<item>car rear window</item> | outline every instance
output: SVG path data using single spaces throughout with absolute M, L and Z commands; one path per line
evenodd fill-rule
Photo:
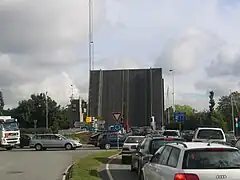
M 138 143 L 142 142 L 145 137 L 128 137 L 125 142 L 128 143 Z
M 206 148 L 208 149 L 190 150 L 186 151 L 184 155 L 183 165 L 182 169 L 236 169 L 240 169 L 240 154 L 238 150 L 234 149 L 214 148 Z
M 182 142 L 186 141 L 183 139 L 169 138 L 165 138 L 163 139 L 155 139 L 151 141 L 150 148 L 150 153 L 153 154 L 161 147 L 167 144 L 168 143 Z
M 163 134 L 163 136 L 178 136 L 178 133 L 174 131 L 164 131 Z
M 198 131 L 198 133 L 197 138 L 202 139 L 224 139 L 223 134 L 221 130 L 212 130 L 206 129 L 202 129 Z

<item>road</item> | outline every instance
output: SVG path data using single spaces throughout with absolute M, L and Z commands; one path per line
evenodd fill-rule
M 113 180 L 123 180 L 121 179 L 128 180 L 138 180 L 137 175 L 135 172 L 131 172 L 130 169 L 130 165 L 125 165 L 121 164 L 121 156 L 117 157 L 119 158 L 113 160 L 109 165 L 109 170 L 112 176 Z M 109 179 L 109 178 L 105 172 L 103 173 L 102 174 L 102 179 L 106 180 Z
M 99 150 L 92 148 L 82 148 L 82 149 L 70 151 L 60 150 L 38 151 L 33 150 L 29 149 L 17 149 L 10 151 L 0 151 L 0 175 L 1 179 L 14 180 L 20 180 L 18 179 L 25 180 L 61 180 L 62 174 L 67 167 L 77 158 L 86 156 Z

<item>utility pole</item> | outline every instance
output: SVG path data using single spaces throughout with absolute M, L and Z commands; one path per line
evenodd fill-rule
M 98 117 L 99 119 L 102 115 L 102 99 L 103 85 L 103 73 L 101 69 L 100 68 L 99 75 L 99 85 L 98 100 Z
M 90 77 L 93 63 L 93 48 L 94 44 L 93 39 L 93 1 L 91 0 L 89 0 L 88 7 L 89 5 L 89 15 L 88 13 L 89 22 L 88 26 L 89 30 L 89 44 L 88 42 L 89 48 L 89 65 L 88 69 L 89 73 L 89 86 L 88 90 L 89 89 L 88 95 L 87 112 L 87 116 L 89 117 L 91 113 L 90 112 Z
M 71 85 L 71 95 L 70 100 L 72 101 L 74 97 L 73 85 Z
M 48 125 L 49 127 L 48 122 L 48 93 L 46 90 L 45 98 L 46 102 L 45 100 L 46 108 L 46 129 L 48 129 Z
M 230 88 L 230 92 L 231 106 L 232 119 L 232 123 L 233 133 L 235 136 L 235 123 L 234 112 L 233 99 L 231 90 Z
M 175 112 L 175 93 L 174 80 L 174 70 L 172 69 L 168 70 L 172 73 L 172 102 L 173 108 L 173 112 Z
M 153 90 L 152 85 L 153 85 L 152 78 L 152 68 L 150 68 L 150 102 L 151 100 L 150 104 L 150 108 L 151 116 L 150 117 L 154 116 L 153 115 L 153 108 L 152 104 L 153 96 L 153 92 L 152 88 Z

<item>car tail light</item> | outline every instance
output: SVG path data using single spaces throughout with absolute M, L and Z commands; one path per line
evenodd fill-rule
M 164 140 L 168 140 L 169 141 L 174 140 L 174 138 L 164 138 Z
M 199 180 L 199 177 L 195 174 L 181 173 L 177 174 L 175 174 L 174 180 Z

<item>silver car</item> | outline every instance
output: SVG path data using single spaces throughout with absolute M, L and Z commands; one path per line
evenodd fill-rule
M 38 151 L 45 150 L 48 148 L 65 148 L 66 150 L 70 150 L 75 149 L 79 147 L 82 147 L 82 145 L 79 141 L 71 139 L 68 138 L 59 134 L 36 134 L 31 138 L 30 145 L 31 148 L 35 148 Z

